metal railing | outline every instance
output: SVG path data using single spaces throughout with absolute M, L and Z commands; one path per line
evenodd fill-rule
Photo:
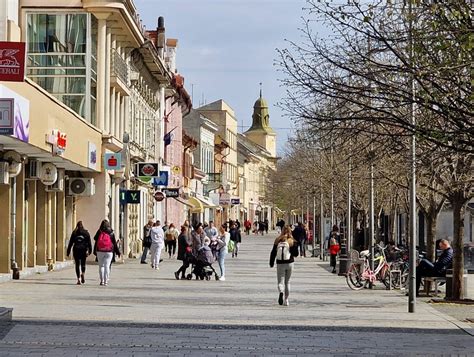
M 219 182 L 219 184 L 222 180 L 222 174 L 220 173 L 207 173 L 209 183 L 210 182 Z
M 118 52 L 114 49 L 112 49 L 111 52 L 111 74 L 114 75 L 121 80 L 124 84 L 128 85 L 128 67 L 126 62 L 125 61 Z

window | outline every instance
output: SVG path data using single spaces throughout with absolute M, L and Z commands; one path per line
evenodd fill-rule
M 53 14 L 37 13 L 27 13 L 27 76 L 59 100 L 65 104 L 88 121 L 95 124 L 96 118 L 97 51 L 97 21 L 91 14 L 83 13 L 57 13 Z

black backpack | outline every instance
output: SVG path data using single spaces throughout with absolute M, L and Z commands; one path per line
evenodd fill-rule
M 88 247 L 87 246 L 86 238 L 82 235 L 77 235 L 75 238 L 74 246 L 74 250 L 81 251 L 86 251 Z

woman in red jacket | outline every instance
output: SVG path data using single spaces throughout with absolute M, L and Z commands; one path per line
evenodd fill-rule
M 336 273 L 336 258 L 338 253 L 340 249 L 339 243 L 337 241 L 333 236 L 330 240 L 329 244 L 330 262 L 330 266 L 333 268 L 332 273 Z

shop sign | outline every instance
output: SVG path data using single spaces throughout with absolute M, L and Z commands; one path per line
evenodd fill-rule
M 91 142 L 88 142 L 88 167 L 95 170 L 97 166 L 97 148 L 95 144 Z
M 0 98 L 0 135 L 12 135 L 14 131 L 14 118 L 13 114 L 14 106 L 14 98 Z
M 29 101 L 15 92 L 5 86 L 0 84 L 0 100 L 3 104 L 0 104 L 0 126 L 1 128 L 0 135 L 11 135 L 21 141 L 28 143 L 29 141 Z
M 157 202 L 160 202 L 164 200 L 165 198 L 165 196 L 163 192 L 157 191 L 156 193 L 155 191 L 154 197 Z
M 40 176 L 40 181 L 45 185 L 53 185 L 56 181 L 58 176 L 58 172 L 56 167 L 54 164 L 50 163 L 46 163 L 42 164 Z
M 240 198 L 232 198 L 231 200 L 231 204 L 234 205 L 239 205 L 240 203 Z
M 179 197 L 179 188 L 165 188 L 161 191 L 166 195 L 167 198 L 174 198 Z
M 5 81 L 24 82 L 25 57 L 25 42 L 0 42 L 0 81 Z
M 46 134 L 46 143 L 52 145 L 52 151 L 53 155 L 57 155 L 59 156 L 63 154 L 66 149 L 67 143 L 67 134 L 63 133 L 57 129 L 54 129 L 50 135 Z
M 219 197 L 219 205 L 223 206 L 227 206 L 230 205 L 231 201 L 231 195 L 228 193 L 221 193 Z
M 122 168 L 121 164 L 122 160 L 121 153 L 105 153 L 104 156 L 104 165 L 106 170 L 119 170 Z
M 120 193 L 120 204 L 124 205 L 125 204 L 140 204 L 140 200 L 141 194 L 140 190 L 121 190 Z
M 138 163 L 137 166 L 137 176 L 140 177 L 145 177 L 150 178 L 159 176 L 158 163 Z
M 167 171 L 159 171 L 159 176 L 154 178 L 153 183 L 154 186 L 167 186 L 169 181 L 169 172 Z

